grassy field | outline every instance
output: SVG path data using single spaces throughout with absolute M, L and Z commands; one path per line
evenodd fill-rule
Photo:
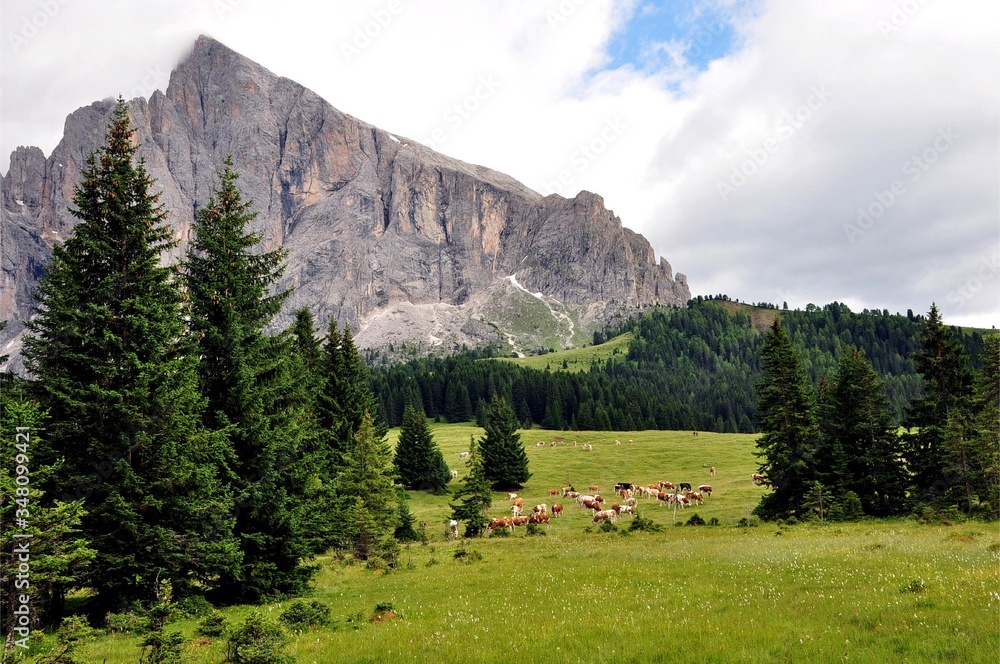
M 555 432 L 536 430 L 522 432 L 533 475 L 522 492 L 527 504 L 551 503 L 546 490 L 566 485 L 612 487 L 616 481 L 711 483 L 716 492 L 704 505 L 677 512 L 680 523 L 696 512 L 707 521 L 717 517 L 720 526 L 674 527 L 673 511 L 640 501 L 640 512 L 665 527 L 661 533 L 628 532 L 626 516 L 611 534 L 589 528 L 589 517 L 573 504 L 542 536 L 528 537 L 522 529 L 509 538 L 487 538 L 464 543 L 445 540 L 448 497 L 414 493 L 410 505 L 419 522 L 426 522 L 430 543 L 405 548 L 402 569 L 385 574 L 323 557 L 313 597 L 331 607 L 336 624 L 295 637 L 291 651 L 300 663 L 367 662 L 767 662 L 996 662 L 1000 651 L 1000 534 L 996 524 L 920 525 L 910 520 L 833 524 L 735 526 L 765 491 L 751 484 L 753 436 L 682 432 Z M 138 637 L 112 636 L 87 644 L 78 657 L 83 662 L 133 663 L 138 660 Z M 471 425 L 434 425 L 435 436 L 451 466 L 465 474 L 457 456 L 481 430 Z M 225 642 L 220 640 L 188 646 L 185 662 L 224 662 Z M 402 618 L 372 625 L 363 618 L 387 601 Z M 193 638 L 197 621 L 188 619 L 170 626 Z M 555 448 L 533 444 L 564 435 L 568 443 Z M 493 514 L 506 513 L 506 496 L 496 493 Z M 226 609 L 228 617 L 241 620 L 251 607 Z M 571 445 L 573 440 L 594 444 L 592 453 Z M 263 609 L 277 615 L 286 604 L 274 604 Z M 471 555 L 455 559 L 461 546 Z
M 547 354 L 514 358 L 509 357 L 493 358 L 503 361 L 511 362 L 526 367 L 541 370 L 548 368 L 554 371 L 563 370 L 563 361 L 567 365 L 565 370 L 572 372 L 587 371 L 595 360 L 606 360 L 617 356 L 624 357 L 633 338 L 633 333 L 627 333 L 609 340 L 602 344 L 562 350 Z

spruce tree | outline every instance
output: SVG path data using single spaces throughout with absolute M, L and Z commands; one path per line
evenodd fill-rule
M 458 504 L 451 504 L 452 512 L 452 518 L 465 523 L 464 537 L 473 537 L 481 535 L 489 522 L 487 514 L 492 504 L 492 490 L 489 481 L 486 476 L 479 445 L 471 435 L 469 453 L 466 463 L 467 471 L 462 481 L 462 486 L 453 494 Z
M 201 428 L 203 401 L 198 392 L 196 353 L 186 333 L 181 292 L 173 268 L 161 265 L 161 253 L 176 245 L 143 160 L 135 161 L 136 147 L 126 105 L 120 98 L 107 131 L 106 144 L 90 155 L 74 193 L 72 214 L 80 220 L 70 239 L 53 249 L 53 260 L 36 293 L 38 304 L 25 343 L 25 359 L 42 406 L 49 412 L 48 443 L 40 461 L 48 464 L 64 458 L 58 487 L 75 487 L 86 497 L 82 531 L 98 553 L 86 581 L 97 593 L 94 612 L 156 599 L 159 583 L 169 579 L 178 597 L 210 587 L 220 575 L 238 564 L 239 554 L 232 538 L 232 496 L 219 480 L 217 470 L 226 451 L 224 438 Z
M 763 435 L 756 442 L 757 456 L 763 458 L 758 470 L 771 490 L 754 511 L 763 518 L 774 519 L 805 514 L 805 497 L 815 481 L 814 457 L 818 440 L 818 433 L 812 389 L 802 368 L 801 361 L 779 319 L 775 319 L 761 352 L 764 377 L 758 388 L 758 426 Z
M 443 489 L 451 479 L 450 471 L 439 448 L 433 438 L 428 427 L 424 413 L 411 406 L 407 406 L 404 413 L 402 426 L 396 448 L 394 462 L 397 474 L 403 486 L 409 489 L 429 490 L 434 491 Z
M 67 591 L 82 588 L 86 570 L 97 554 L 82 535 L 80 527 L 84 512 L 82 498 L 68 503 L 47 500 L 41 488 L 58 472 L 58 465 L 38 465 L 35 453 L 44 441 L 43 418 L 38 406 L 18 389 L 7 386 L 0 393 L 0 429 L 5 433 L 0 438 L 0 458 L 8 460 L 0 466 L 0 585 L 4 590 L 0 611 L 4 618 L 3 628 L 6 635 L 4 662 L 15 647 L 15 641 L 27 637 L 16 631 L 18 616 L 15 612 L 20 594 L 30 594 L 32 609 L 29 630 L 33 631 L 41 624 L 58 624 L 62 617 L 63 600 Z M 30 563 L 29 588 L 16 587 L 15 582 L 24 583 L 23 573 L 19 570 L 21 550 L 26 544 L 29 550 Z M 27 483 L 17 481 L 19 477 L 27 477 Z
M 503 397 L 495 396 L 491 402 L 486 418 L 484 436 L 479 442 L 486 477 L 495 489 L 519 489 L 532 475 L 528 470 L 528 459 L 520 435 L 517 431 L 519 423 L 511 407 Z
M 916 501 L 927 503 L 947 500 L 954 476 L 945 472 L 944 442 L 950 416 L 968 407 L 968 400 L 971 394 L 971 377 L 965 352 L 952 329 L 944 325 L 937 306 L 933 304 L 919 337 L 920 349 L 913 356 L 916 371 L 922 378 L 925 395 L 911 404 L 906 423 L 908 427 L 917 427 L 918 431 L 907 437 L 906 459 L 912 476 L 911 492 Z
M 392 547 L 390 540 L 394 531 L 399 524 L 399 513 L 390 446 L 383 435 L 379 434 L 370 414 L 366 414 L 355 437 L 355 442 L 350 451 L 344 453 L 342 467 L 336 478 L 336 488 L 345 522 L 345 542 L 357 558 L 364 560 L 381 555 Z
M 817 457 L 817 472 L 822 475 L 828 469 L 836 469 L 842 475 L 826 485 L 840 492 L 852 491 L 859 496 L 865 513 L 872 516 L 886 516 L 904 511 L 905 506 L 907 479 L 903 465 L 901 444 L 892 421 L 884 380 L 879 377 L 860 350 L 852 347 L 843 352 L 834 382 L 828 389 L 828 402 L 824 408 L 822 428 L 824 432 L 822 449 L 837 450 L 829 459 L 823 459 L 821 450 Z
M 256 601 L 275 594 L 295 594 L 303 591 L 312 571 L 301 562 L 312 552 L 296 510 L 302 502 L 302 486 L 294 481 L 295 465 L 302 453 L 296 399 L 290 359 L 292 344 L 288 335 L 268 336 L 263 331 L 280 309 L 289 291 L 269 292 L 283 271 L 284 251 L 259 252 L 262 236 L 247 230 L 257 214 L 251 211 L 252 202 L 242 200 L 231 159 L 227 159 L 217 188 L 204 208 L 199 210 L 193 228 L 194 232 L 184 272 L 191 305 L 191 330 L 199 341 L 199 387 L 209 403 L 204 415 L 206 425 L 228 436 L 229 452 L 223 471 L 237 497 L 236 530 L 242 555 L 242 566 L 223 573 L 219 598 L 228 601 Z

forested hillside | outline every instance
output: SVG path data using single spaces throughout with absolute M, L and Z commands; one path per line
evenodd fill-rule
M 385 418 L 392 425 L 400 424 L 405 405 L 421 405 L 429 417 L 455 422 L 473 419 L 497 392 L 513 403 L 518 419 L 551 428 L 591 430 L 696 429 L 723 432 L 755 432 L 755 386 L 760 380 L 760 349 L 763 342 L 759 313 L 779 316 L 803 358 L 803 366 L 814 385 L 835 372 L 842 350 L 854 346 L 862 350 L 885 382 L 893 413 L 898 422 L 910 401 L 921 394 L 921 383 L 911 359 L 925 317 L 908 312 L 906 316 L 875 310 L 855 313 L 841 303 L 792 311 L 763 309 L 698 297 L 686 307 L 654 310 L 600 336 L 609 339 L 630 331 L 635 337 L 627 353 L 595 361 L 587 372 L 561 372 L 557 353 L 547 370 L 530 369 L 491 360 L 492 351 L 470 352 L 447 358 L 425 358 L 402 365 L 376 368 L 371 379 Z M 973 366 L 978 368 L 984 342 L 980 333 L 960 335 Z

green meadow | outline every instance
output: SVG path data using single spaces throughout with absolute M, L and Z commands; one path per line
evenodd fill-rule
M 602 532 L 573 501 L 563 501 L 567 511 L 539 536 L 528 536 L 523 528 L 506 538 L 489 537 L 461 542 L 447 540 L 448 497 L 412 492 L 411 508 L 419 524 L 425 522 L 429 543 L 404 546 L 399 569 L 385 573 L 324 556 L 312 596 L 331 608 L 335 624 L 296 635 L 289 650 L 299 663 L 368 662 L 783 662 L 997 662 L 1000 646 L 1000 535 L 996 523 L 919 524 L 911 519 L 852 523 L 737 526 L 765 490 L 749 480 L 756 468 L 752 435 L 679 432 L 555 432 L 536 429 L 522 432 L 533 475 L 522 492 L 526 505 L 553 503 L 546 491 L 571 484 L 578 489 L 597 483 L 609 498 L 615 481 L 646 483 L 661 480 L 713 485 L 714 493 L 704 504 L 677 511 L 678 525 L 695 513 L 718 526 L 675 526 L 673 510 L 639 499 L 640 514 L 663 526 L 662 532 L 629 532 L 627 515 L 613 532 Z M 114 634 L 89 643 L 77 651 L 82 662 L 133 663 L 138 661 L 140 637 Z M 465 473 L 459 455 L 482 430 L 470 425 L 433 425 L 434 435 L 452 468 Z M 171 623 L 188 638 L 185 662 L 225 662 L 225 639 L 195 639 L 196 619 Z M 390 603 L 399 619 L 373 624 L 367 620 L 377 604 Z M 493 514 L 507 514 L 507 494 L 496 493 Z M 232 621 L 242 619 L 253 607 L 234 607 L 223 611 Z M 263 607 L 276 617 L 288 602 Z M 558 435 L 566 441 L 553 449 L 549 444 Z M 593 443 L 593 451 L 584 451 L 578 443 Z
M 499 357 L 491 359 L 501 361 L 510 362 L 520 366 L 540 370 L 550 369 L 554 371 L 565 370 L 572 373 L 589 370 L 592 364 L 599 361 L 606 361 L 616 356 L 624 357 L 628 354 L 629 345 L 634 337 L 633 333 L 628 332 L 598 345 L 591 345 L 552 352 L 542 355 L 531 355 L 523 357 Z

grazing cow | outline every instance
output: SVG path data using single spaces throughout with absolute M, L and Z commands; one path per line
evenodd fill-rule
M 510 508 L 511 515 L 516 517 L 522 514 L 522 507 L 516 504 L 512 504 Z
M 659 492 L 657 488 L 647 487 L 640 487 L 641 492 L 648 498 L 656 498 Z
M 463 459 L 468 457 L 469 456 L 469 452 L 465 451 L 467 452 L 461 452 L 459 453 L 460 459 Z
M 707 495 L 711 497 L 713 490 L 712 486 L 708 485 L 699 485 L 698 491 Z
M 753 482 L 758 485 L 765 483 L 765 478 L 761 475 L 757 473 L 754 473 L 750 476 Z
M 569 498 L 579 499 L 579 498 L 581 494 L 578 492 L 570 490 L 565 492 L 564 497 Z
M 594 501 L 598 503 L 604 503 L 605 499 L 601 496 L 599 494 L 595 494 L 594 497 Z
M 680 484 L 679 482 L 678 489 L 681 491 L 691 491 L 692 487 L 690 483 L 685 482 L 681 482 Z
M 615 511 L 616 514 L 619 514 L 622 506 L 619 503 L 615 502 L 617 503 L 613 503 L 610 509 L 614 511 Z
M 619 511 L 619 515 L 622 514 L 627 514 L 635 516 L 635 512 L 633 506 L 621 506 Z
M 584 502 L 588 500 L 593 501 L 595 496 L 591 495 L 580 495 L 576 497 L 577 502 L 582 505 Z
M 601 508 L 600 504 L 595 500 L 588 499 L 583 502 L 582 505 L 584 509 L 597 510 L 599 511 Z
M 595 493 L 599 491 L 599 486 L 597 485 L 588 485 L 588 490 Z
M 663 483 L 659 482 L 655 483 L 653 483 L 646 485 L 648 488 L 659 491 L 663 488 Z
M 673 483 L 666 481 L 662 481 L 658 483 L 658 489 L 663 490 L 672 491 L 676 489 Z
M 512 528 L 515 527 L 522 526 L 526 525 L 529 521 L 529 516 L 516 516 L 511 519 L 512 524 Z
M 512 502 L 519 497 L 517 493 L 508 493 L 508 502 Z
M 604 510 L 596 511 L 593 517 L 592 522 L 593 524 L 597 524 L 605 520 L 610 520 L 613 524 L 617 522 L 617 516 L 614 511 L 609 509 L 610 510 Z
M 548 495 L 551 496 L 558 496 L 561 494 L 560 489 L 549 489 L 548 491 Z
M 620 446 L 622 444 L 620 440 L 615 440 L 615 444 L 616 446 Z
M 450 471 L 452 479 L 458 478 L 459 474 L 457 470 L 452 470 Z
M 626 505 L 633 508 L 637 506 L 637 500 L 634 498 L 630 498 L 626 500 Z
M 686 506 L 691 506 L 691 500 L 683 495 L 675 494 L 676 502 L 680 505 L 682 509 Z
M 710 474 L 711 476 L 715 476 L 716 474 L 716 469 L 713 465 L 710 469 Z
M 689 491 L 684 494 L 687 499 L 692 502 L 696 502 L 701 505 L 705 503 L 701 492 Z
M 452 539 L 458 538 L 458 521 L 453 519 L 452 518 L 449 522 L 450 535 Z
M 673 501 L 672 497 L 676 494 L 672 494 L 665 492 L 658 492 L 656 495 L 659 504 L 665 504 L 670 505 Z
M 698 431 L 693 431 L 692 434 L 693 436 L 697 436 L 699 435 Z
M 633 445 L 634 443 L 635 442 L 631 439 L 629 439 L 628 442 L 629 445 Z
M 573 489 L 570 485 L 569 487 L 563 487 L 561 491 L 561 495 L 565 497 L 568 493 L 573 491 Z
M 523 507 L 524 501 L 523 503 L 523 498 L 518 497 L 514 499 L 512 504 L 518 507 Z
M 556 441 L 552 441 L 549 446 L 553 448 L 557 446 L 557 442 Z
M 538 441 L 535 446 L 538 447 L 544 447 L 545 444 L 544 441 Z
M 633 493 L 630 489 L 623 489 L 618 491 L 617 495 L 619 495 L 623 500 L 627 500 L 627 499 L 632 497 Z
M 557 517 L 561 515 L 563 511 L 563 505 L 560 503 L 555 503 L 552 507 L 552 516 Z
M 542 514 L 547 513 L 547 504 L 539 504 L 532 508 L 533 513 L 540 513 Z
M 539 524 L 544 523 L 547 525 L 551 525 L 550 515 L 546 513 L 540 513 L 538 514 L 532 514 L 529 518 L 529 523 L 534 524 Z
M 492 531 L 499 527 L 507 528 L 513 531 L 513 523 L 511 517 L 496 517 L 491 520 L 487 527 L 488 531 Z

